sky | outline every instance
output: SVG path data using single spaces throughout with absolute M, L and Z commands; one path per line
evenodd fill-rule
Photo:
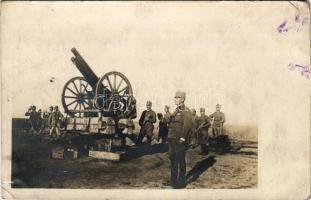
M 288 79 L 291 83 L 295 72 L 288 75 L 286 66 L 292 61 L 309 63 L 307 54 L 303 53 L 310 50 L 305 43 L 305 38 L 309 32 L 303 27 L 299 34 L 288 32 L 286 37 L 277 31 L 278 25 L 285 19 L 292 23 L 296 12 L 291 5 L 285 2 L 276 2 L 269 7 L 257 2 L 246 2 L 241 6 L 232 3 L 214 2 L 174 2 L 77 2 L 73 4 L 69 2 L 4 2 L 2 18 L 2 59 L 4 86 L 9 92 L 8 101 L 12 101 L 12 117 L 23 117 L 30 104 L 46 110 L 51 105 L 57 105 L 61 108 L 61 93 L 64 85 L 70 78 L 81 75 L 71 61 L 72 54 L 69 49 L 75 47 L 93 70 L 100 77 L 111 71 L 118 71 L 124 74 L 131 83 L 136 100 L 139 114 L 144 110 L 147 99 L 153 102 L 153 109 L 157 112 L 163 112 L 164 105 L 169 105 L 174 110 L 174 93 L 179 90 L 186 92 L 186 107 L 198 109 L 205 106 L 209 115 L 213 112 L 217 103 L 222 104 L 222 110 L 226 115 L 228 124 L 256 124 L 259 116 L 259 105 L 270 95 L 288 95 L 286 88 L 276 91 L 275 87 L 279 87 L 282 83 L 274 76 L 280 72 L 280 80 Z M 305 94 L 299 92 L 300 98 L 305 98 Z M 296 46 L 292 46 L 292 40 L 296 40 Z M 49 82 L 53 76 L 55 81 Z

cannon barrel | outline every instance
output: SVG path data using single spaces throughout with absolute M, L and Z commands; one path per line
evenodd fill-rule
M 75 65 L 81 73 L 85 79 L 90 85 L 93 89 L 94 92 L 96 88 L 96 85 L 99 79 L 98 77 L 89 66 L 79 53 L 75 48 L 72 48 L 71 51 L 74 55 L 76 57 L 72 57 L 71 60 Z

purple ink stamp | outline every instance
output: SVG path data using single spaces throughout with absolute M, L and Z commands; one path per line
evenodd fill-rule
M 283 23 L 281 23 L 277 29 L 279 33 L 287 32 L 288 30 L 288 28 L 286 28 L 287 23 L 286 19 Z
M 301 75 L 302 76 L 306 76 L 308 80 L 310 77 L 311 73 L 310 69 L 307 65 L 303 66 L 298 64 L 291 63 L 288 65 L 288 69 L 292 71 L 296 69 L 298 69 L 300 71 Z

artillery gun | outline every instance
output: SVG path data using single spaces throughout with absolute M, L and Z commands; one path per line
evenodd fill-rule
M 134 125 L 132 119 L 136 118 L 136 101 L 133 95 L 132 87 L 126 76 L 119 72 L 113 71 L 104 74 L 101 78 L 97 76 L 75 48 L 71 48 L 71 52 L 75 55 L 70 59 L 81 73 L 83 77 L 75 77 L 69 80 L 65 85 L 63 89 L 61 99 L 64 111 L 67 115 L 65 122 L 65 135 L 78 136 L 84 135 L 92 136 L 96 135 L 96 145 L 92 144 L 89 139 L 82 139 L 82 145 L 79 145 L 85 147 L 104 151 L 108 152 L 112 152 L 114 146 L 121 146 L 125 142 L 126 133 L 124 133 L 124 129 L 128 130 L 133 129 Z M 133 136 L 129 138 L 133 140 Z
M 82 117 L 93 116 L 97 116 L 100 114 L 102 116 L 111 117 L 115 120 L 123 118 L 136 118 L 136 113 L 135 106 L 136 102 L 133 96 L 133 91 L 129 81 L 122 73 L 114 71 L 106 73 L 105 75 L 100 78 L 95 74 L 76 49 L 74 48 L 71 50 L 75 57 L 72 57 L 71 60 L 84 77 L 75 77 L 69 80 L 64 86 L 62 94 L 62 102 L 65 113 L 72 117 L 77 116 Z

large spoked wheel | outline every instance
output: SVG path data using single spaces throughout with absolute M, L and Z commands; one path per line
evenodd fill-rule
M 62 102 L 64 109 L 65 113 L 66 113 L 72 117 L 77 116 L 82 117 L 80 116 L 84 116 L 84 111 L 89 109 L 93 109 L 93 105 L 92 100 L 94 96 L 94 93 L 92 88 L 86 81 L 83 77 L 75 77 L 71 79 L 70 79 L 65 85 L 63 89 L 62 96 Z
M 96 88 L 95 95 L 95 101 L 96 107 L 102 111 L 105 114 L 117 116 L 122 115 L 128 108 L 128 103 L 132 97 L 133 93 L 131 85 L 128 79 L 120 72 L 113 71 L 105 74 L 98 82 Z

